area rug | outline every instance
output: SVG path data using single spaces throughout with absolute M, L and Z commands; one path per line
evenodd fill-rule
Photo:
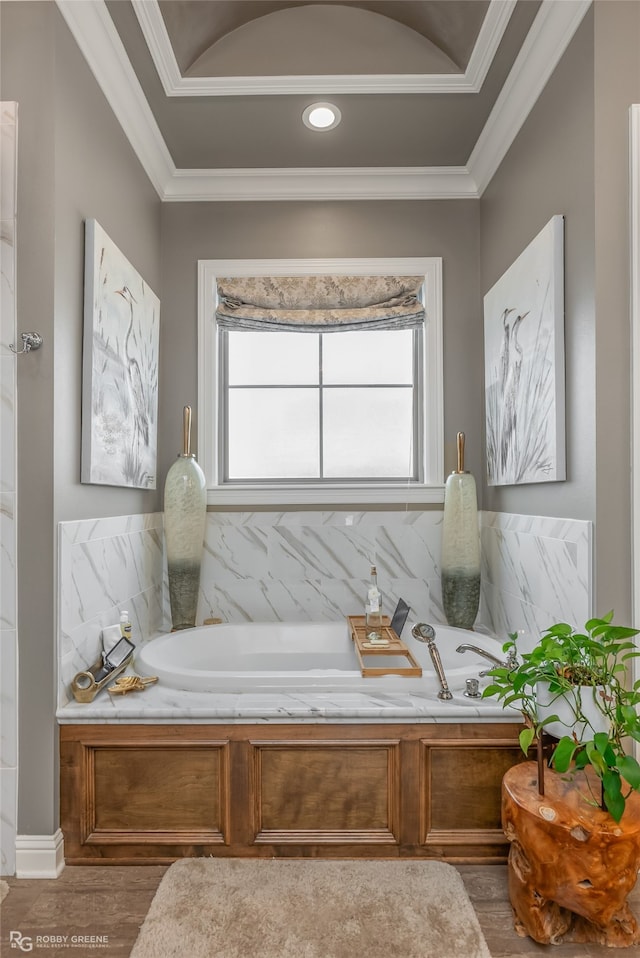
M 2 902 L 9 892 L 10 887 L 8 883 L 4 880 L 0 880 L 0 903 Z
M 207 858 L 179 860 L 166 871 L 129 958 L 341 958 L 490 958 L 490 954 L 460 875 L 451 865 L 435 861 L 253 860 Z

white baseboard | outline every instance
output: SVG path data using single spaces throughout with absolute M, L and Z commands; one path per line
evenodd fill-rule
M 16 840 L 16 878 L 58 878 L 65 866 L 64 855 L 64 841 L 62 832 L 59 828 L 53 835 L 17 835 Z

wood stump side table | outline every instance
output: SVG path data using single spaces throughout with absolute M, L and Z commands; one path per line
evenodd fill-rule
M 625 812 L 620 823 L 593 803 L 593 796 L 600 796 L 600 783 L 590 769 L 576 773 L 573 782 L 551 770 L 545 772 L 545 795 L 539 795 L 537 765 L 531 761 L 510 768 L 504 775 L 502 789 L 502 821 L 505 834 L 510 843 L 508 866 L 509 893 L 517 933 L 544 944 L 558 944 L 562 942 L 595 942 L 613 947 L 623 947 L 640 943 L 640 927 L 626 900 L 636 882 L 640 863 L 640 793 L 634 792 L 627 800 Z

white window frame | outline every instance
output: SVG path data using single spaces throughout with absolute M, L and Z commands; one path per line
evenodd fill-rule
M 198 457 L 207 479 L 207 502 L 211 505 L 245 506 L 252 505 L 321 505 L 439 503 L 444 499 L 444 457 L 442 275 L 442 259 L 438 257 L 422 258 L 263 260 L 199 260 L 198 265 Z M 323 274 L 362 275 L 424 275 L 425 330 L 422 338 L 424 381 L 425 385 L 422 406 L 424 432 L 422 473 L 425 481 L 351 482 L 223 484 L 219 482 L 218 443 L 218 332 L 215 318 L 217 277 L 317 275 Z

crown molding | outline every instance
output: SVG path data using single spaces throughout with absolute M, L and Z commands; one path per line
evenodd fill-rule
M 160 130 L 103 0 L 80 2 L 76 0 L 56 0 L 59 9 L 123 130 L 156 191 L 162 197 L 166 183 L 170 181 L 176 169 Z
M 167 201 L 193 201 L 330 200 L 408 200 L 478 198 L 477 186 L 466 167 L 445 167 L 441 168 L 315 168 L 187 170 L 177 169 L 170 182 L 166 184 L 163 199 Z
M 544 0 L 466 165 L 482 195 L 504 158 L 591 5 L 592 0 Z
M 466 166 L 426 168 L 224 169 L 177 169 L 174 163 L 103 0 L 56 0 L 57 5 L 158 195 L 164 201 L 361 200 L 467 199 L 481 197 L 591 4 L 591 0 L 544 0 L 526 39 Z
M 159 5 L 157 0 L 132 0 L 132 4 L 166 96 L 294 95 L 299 94 L 328 95 L 342 94 L 477 93 L 481 88 L 515 6 L 518 0 L 491 0 L 486 16 L 478 35 L 466 71 L 458 74 L 346 75 L 294 76 L 182 77 Z
M 465 74 L 473 92 L 479 92 L 485 80 L 507 26 L 517 4 L 517 0 L 491 0 L 488 10 L 475 43 Z

